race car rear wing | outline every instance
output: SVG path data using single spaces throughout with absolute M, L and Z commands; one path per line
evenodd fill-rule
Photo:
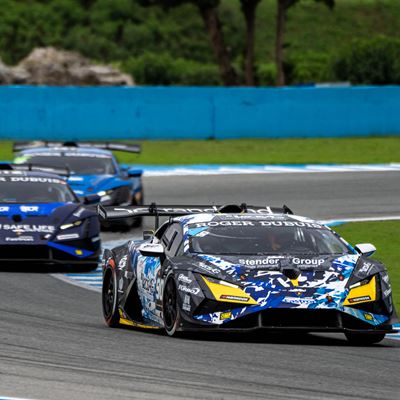
M 26 164 L 4 163 L 0 163 L 0 171 L 8 170 L 19 171 L 27 171 L 42 172 L 69 177 L 70 176 L 70 172 L 68 168 L 45 166 L 37 164 Z
M 105 207 L 99 204 L 98 207 L 98 213 L 101 219 L 106 220 L 111 220 L 129 218 L 135 217 L 152 216 L 156 218 L 156 229 L 159 224 L 159 217 L 165 216 L 169 217 L 174 216 L 182 216 L 191 214 L 224 213 L 243 213 L 267 215 L 270 214 L 294 214 L 285 204 L 283 207 L 271 207 L 267 206 L 263 207 L 259 206 L 251 206 L 244 203 L 240 205 L 231 204 L 223 205 L 157 205 L 155 202 L 149 205 L 133 206 L 128 206 L 124 207 L 120 206 L 111 206 Z
M 132 153 L 141 153 L 141 146 L 138 144 L 129 143 L 103 142 L 76 142 L 70 141 L 66 142 L 56 141 L 32 141 L 30 142 L 17 142 L 13 143 L 13 152 L 16 152 L 24 150 L 33 149 L 41 147 L 53 148 L 60 147 L 76 147 L 83 148 L 88 147 L 108 150 L 115 151 L 120 151 Z

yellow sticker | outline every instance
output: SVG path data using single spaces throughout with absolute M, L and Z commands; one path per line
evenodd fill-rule
M 220 316 L 220 320 L 223 320 L 231 318 L 232 314 L 231 312 L 223 312 L 225 313 L 221 313 Z

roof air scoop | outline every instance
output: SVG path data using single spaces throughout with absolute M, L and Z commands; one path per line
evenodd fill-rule
M 222 205 L 222 206 L 218 208 L 218 212 L 221 213 L 241 213 L 245 211 L 246 211 L 246 205 L 244 204 L 240 205 L 232 204 L 225 204 L 227 205 Z

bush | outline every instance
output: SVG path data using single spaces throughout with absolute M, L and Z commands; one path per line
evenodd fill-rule
M 267 64 L 262 64 L 258 65 L 257 70 L 257 80 L 260 86 L 275 86 L 276 80 L 276 65 L 273 63 L 265 63 Z
M 190 60 L 179 58 L 174 58 L 168 54 L 145 53 L 138 57 L 131 58 L 121 66 L 124 70 L 132 75 L 136 83 L 144 85 L 185 85 L 208 86 L 213 86 L 220 85 L 220 80 L 217 66 L 210 64 L 205 64 Z
M 289 58 L 286 65 L 288 82 L 290 84 L 298 84 L 317 83 L 329 81 L 331 77 L 330 76 L 329 63 L 330 65 L 329 55 L 324 53 L 308 52 L 301 55 L 298 54 Z
M 342 81 L 349 81 L 354 84 L 374 84 L 378 85 L 391 84 L 400 84 L 400 39 L 379 36 L 371 39 L 357 40 L 352 41 L 350 45 L 342 50 L 341 54 L 333 63 L 332 67 L 333 73 L 336 79 Z

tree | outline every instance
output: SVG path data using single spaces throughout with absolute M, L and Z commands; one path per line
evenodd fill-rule
M 277 0 L 277 14 L 276 33 L 275 56 L 276 63 L 277 69 L 277 78 L 276 82 L 277 86 L 283 86 L 286 84 L 286 80 L 284 68 L 284 49 L 286 45 L 285 42 L 285 29 L 287 18 L 287 13 L 289 8 L 293 6 L 301 0 Z M 324 4 L 332 10 L 335 4 L 335 0 L 313 0 Z
M 238 84 L 238 81 L 236 72 L 232 65 L 229 52 L 224 40 L 221 24 L 218 13 L 218 8 L 220 0 L 138 0 L 139 4 L 145 6 L 160 5 L 166 8 L 175 7 L 185 3 L 192 3 L 197 7 L 202 18 L 210 39 L 215 58 L 218 64 L 222 81 L 227 86 L 234 86 Z
M 245 56 L 245 63 L 244 68 L 245 84 L 249 86 L 255 86 L 254 71 L 254 57 L 255 35 L 255 27 L 256 11 L 257 7 L 261 0 L 240 0 L 241 4 L 241 8 L 245 18 L 246 24 L 246 33 Z

